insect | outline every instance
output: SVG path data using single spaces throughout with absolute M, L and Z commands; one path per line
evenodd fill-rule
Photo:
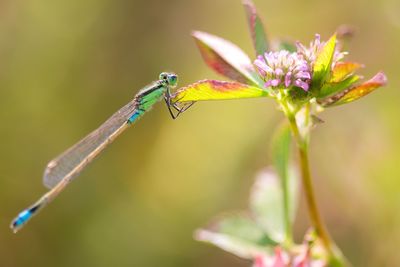
M 116 112 L 98 128 L 85 137 L 76 144 L 54 159 L 49 162 L 44 172 L 43 179 L 44 185 L 50 189 L 47 193 L 43 195 L 40 199 L 28 208 L 22 211 L 11 223 L 10 227 L 14 233 L 20 229 L 35 215 L 61 193 L 70 182 L 111 143 L 124 131 L 132 124 L 138 120 L 141 116 L 152 108 L 154 104 L 164 99 L 171 115 L 173 119 L 177 118 L 180 114 L 188 109 L 194 102 L 179 105 L 176 101 L 172 103 L 170 89 L 177 87 L 178 78 L 176 74 L 164 72 L 159 75 L 159 80 L 153 82 L 139 91 L 131 101 Z

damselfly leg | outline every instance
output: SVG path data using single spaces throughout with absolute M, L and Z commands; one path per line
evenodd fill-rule
M 177 101 L 172 102 L 172 98 L 171 94 L 169 90 L 167 90 L 167 91 L 164 98 L 169 111 L 172 118 L 175 119 L 181 114 L 190 108 L 195 102 L 195 101 L 180 103 L 179 102 L 180 99 L 176 100 Z M 175 112 L 173 111 L 174 109 L 175 111 Z

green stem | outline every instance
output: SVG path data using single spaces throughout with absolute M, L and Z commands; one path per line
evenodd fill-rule
M 283 200 L 284 212 L 285 230 L 285 234 L 284 245 L 287 249 L 288 248 L 292 247 L 293 243 L 293 232 L 290 215 L 289 198 L 290 200 L 289 194 L 290 196 L 288 181 L 288 173 L 284 173 L 281 177 L 285 179 L 281 179 L 281 184 L 283 192 Z M 286 172 L 288 171 L 286 167 Z
M 343 266 L 343 259 L 341 254 L 332 240 L 319 213 L 315 197 L 309 164 L 308 153 L 308 142 L 307 138 L 302 136 L 299 130 L 295 115 L 289 112 L 285 112 L 289 120 L 291 129 L 296 142 L 299 154 L 302 182 L 310 218 L 311 223 L 322 243 L 325 249 L 329 256 L 332 266 Z

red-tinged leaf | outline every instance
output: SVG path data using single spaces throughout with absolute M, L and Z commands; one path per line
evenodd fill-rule
M 336 44 L 336 34 L 334 34 L 319 52 L 315 61 L 313 69 L 313 80 L 312 78 L 313 87 L 320 88 L 327 79 L 330 73 Z
M 358 69 L 362 67 L 363 67 L 363 65 L 358 63 L 352 62 L 337 62 L 332 72 L 332 75 L 329 81 L 330 82 L 335 83 L 343 81 L 345 79 L 351 75 Z
M 379 72 L 372 78 L 366 82 L 362 84 L 343 91 L 321 102 L 322 106 L 327 107 L 339 105 L 348 103 L 356 100 L 366 95 L 380 87 L 386 85 L 387 81 L 387 77 L 383 72 Z
M 248 84 L 252 84 L 262 86 L 263 82 L 258 76 L 249 57 L 238 47 L 234 44 L 224 39 L 208 33 L 196 31 L 192 34 L 204 60 L 208 66 L 218 73 L 233 80 Z
M 252 0 L 243 0 L 243 5 L 244 5 L 247 17 L 253 43 L 255 49 L 256 55 L 263 55 L 269 48 L 268 41 L 264 28 L 263 23 L 261 19 L 257 13 L 256 8 Z
M 343 91 L 348 88 L 352 87 L 360 78 L 361 77 L 357 75 L 353 75 L 339 82 L 333 83 L 325 83 L 322 87 L 319 93 L 317 98 L 320 99 L 325 99 L 325 98 Z
M 213 80 L 202 80 L 182 88 L 178 89 L 176 93 L 173 95 L 172 100 L 174 102 L 187 102 L 194 101 L 217 100 L 225 100 L 234 99 L 249 98 L 262 97 L 269 96 L 268 92 L 260 88 L 237 82 L 232 82 Z

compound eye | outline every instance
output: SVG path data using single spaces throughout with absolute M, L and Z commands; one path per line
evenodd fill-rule
M 168 74 L 169 73 L 163 72 L 159 75 L 159 80 L 167 80 Z
M 168 84 L 172 87 L 176 86 L 178 81 L 178 78 L 176 74 L 169 74 L 167 77 Z

